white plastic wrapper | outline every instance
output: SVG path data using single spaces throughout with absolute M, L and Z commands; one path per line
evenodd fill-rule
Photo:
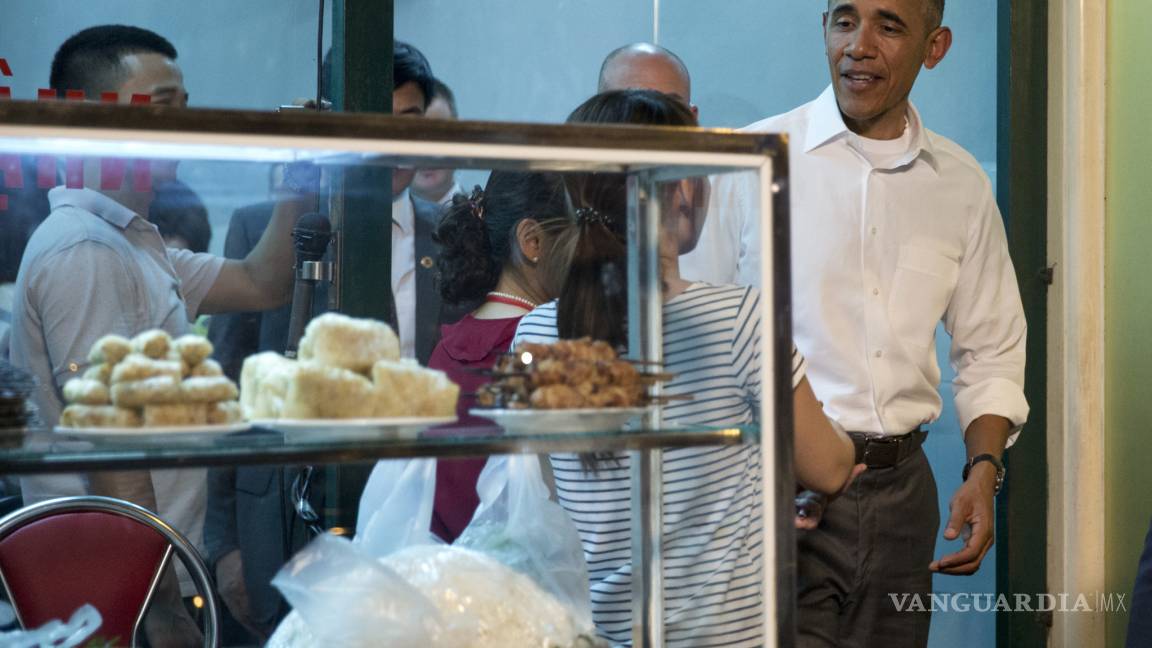
M 104 621 L 98 610 L 87 603 L 78 608 L 66 622 L 53 620 L 36 629 L 30 630 L 19 630 L 7 633 L 0 633 L 0 646 L 7 648 L 70 648 L 81 645 L 96 633 Z
M 477 484 L 481 502 L 471 523 L 454 547 L 440 544 L 429 531 L 436 466 L 433 460 L 381 461 L 370 478 L 361 501 L 357 540 L 352 542 L 331 536 L 320 537 L 293 558 L 273 581 L 294 608 L 267 644 L 272 648 L 309 648 L 329 645 L 446 648 L 579 648 L 596 646 L 588 596 L 588 579 L 578 535 L 563 510 L 549 499 L 535 455 L 490 458 Z

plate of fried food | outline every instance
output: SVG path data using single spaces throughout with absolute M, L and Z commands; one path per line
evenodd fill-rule
M 428 369 L 411 360 L 400 358 L 400 342 L 392 328 L 382 322 L 327 313 L 312 320 L 307 326 L 299 348 L 298 359 L 290 359 L 276 353 L 266 352 L 246 358 L 241 375 L 241 407 L 247 419 L 254 425 L 288 433 L 338 433 L 359 432 L 398 437 L 413 437 L 429 426 L 454 421 L 459 388 L 444 372 Z
M 202 336 L 186 335 L 173 339 L 166 331 L 156 329 L 144 332 L 130 339 L 117 335 L 105 335 L 93 345 L 88 357 L 90 366 L 82 376 L 70 379 L 64 386 L 63 392 L 67 405 L 61 415 L 56 431 L 73 435 L 124 436 L 161 436 L 177 434 L 214 435 L 242 431 L 249 427 L 242 419 L 237 386 L 224 375 L 219 364 L 210 358 L 214 347 Z
M 551 344 L 527 343 L 501 358 L 490 373 L 494 380 L 478 389 L 476 396 L 477 407 L 469 411 L 472 415 L 490 419 L 512 434 L 537 433 L 574 433 L 600 431 L 622 431 L 627 424 L 646 413 L 651 405 L 660 400 L 649 395 L 649 388 L 658 382 L 669 380 L 671 375 L 641 371 L 634 362 L 621 358 L 608 343 L 585 338 L 577 340 L 561 340 Z

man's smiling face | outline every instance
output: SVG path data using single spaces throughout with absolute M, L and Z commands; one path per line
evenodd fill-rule
M 944 57 L 951 42 L 951 34 L 947 29 L 931 25 L 925 0 L 832 0 L 824 17 L 825 44 L 834 89 L 840 109 L 849 128 L 858 134 L 879 139 L 893 139 L 902 133 L 908 98 L 922 65 L 932 69 Z

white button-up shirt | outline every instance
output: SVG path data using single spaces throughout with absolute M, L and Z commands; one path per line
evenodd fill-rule
M 392 289 L 395 301 L 402 358 L 415 358 L 416 332 L 415 245 L 415 215 L 409 191 L 405 190 L 394 201 L 392 205 L 391 275 Z
M 953 387 L 962 430 L 981 415 L 1000 415 L 1022 426 L 1029 411 L 1023 392 L 1026 324 L 1003 226 L 989 179 L 972 157 L 955 143 L 924 128 L 915 107 L 909 107 L 906 153 L 898 156 L 871 155 L 883 165 L 875 168 L 863 152 L 868 145 L 845 126 L 831 86 L 818 99 L 791 112 L 752 124 L 744 131 L 790 133 L 791 245 L 795 342 L 809 362 L 808 376 L 828 415 L 848 430 L 897 436 L 939 417 L 942 403 L 937 391 L 941 377 L 935 350 L 935 330 L 942 319 L 953 340 L 949 358 L 957 373 Z M 717 178 L 701 246 L 681 260 L 685 278 L 758 285 L 760 273 L 760 232 L 755 185 L 748 174 Z

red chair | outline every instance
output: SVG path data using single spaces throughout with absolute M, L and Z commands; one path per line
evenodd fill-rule
M 148 510 L 129 502 L 106 497 L 87 496 L 55 499 L 28 506 L 0 519 L 0 579 L 23 629 L 34 629 L 53 619 L 67 620 L 84 602 L 93 605 L 104 618 L 98 635 L 110 639 L 135 639 L 160 578 L 174 551 L 190 574 L 205 603 L 204 639 L 207 647 L 219 646 L 218 607 L 207 569 L 195 548 L 180 534 Z

